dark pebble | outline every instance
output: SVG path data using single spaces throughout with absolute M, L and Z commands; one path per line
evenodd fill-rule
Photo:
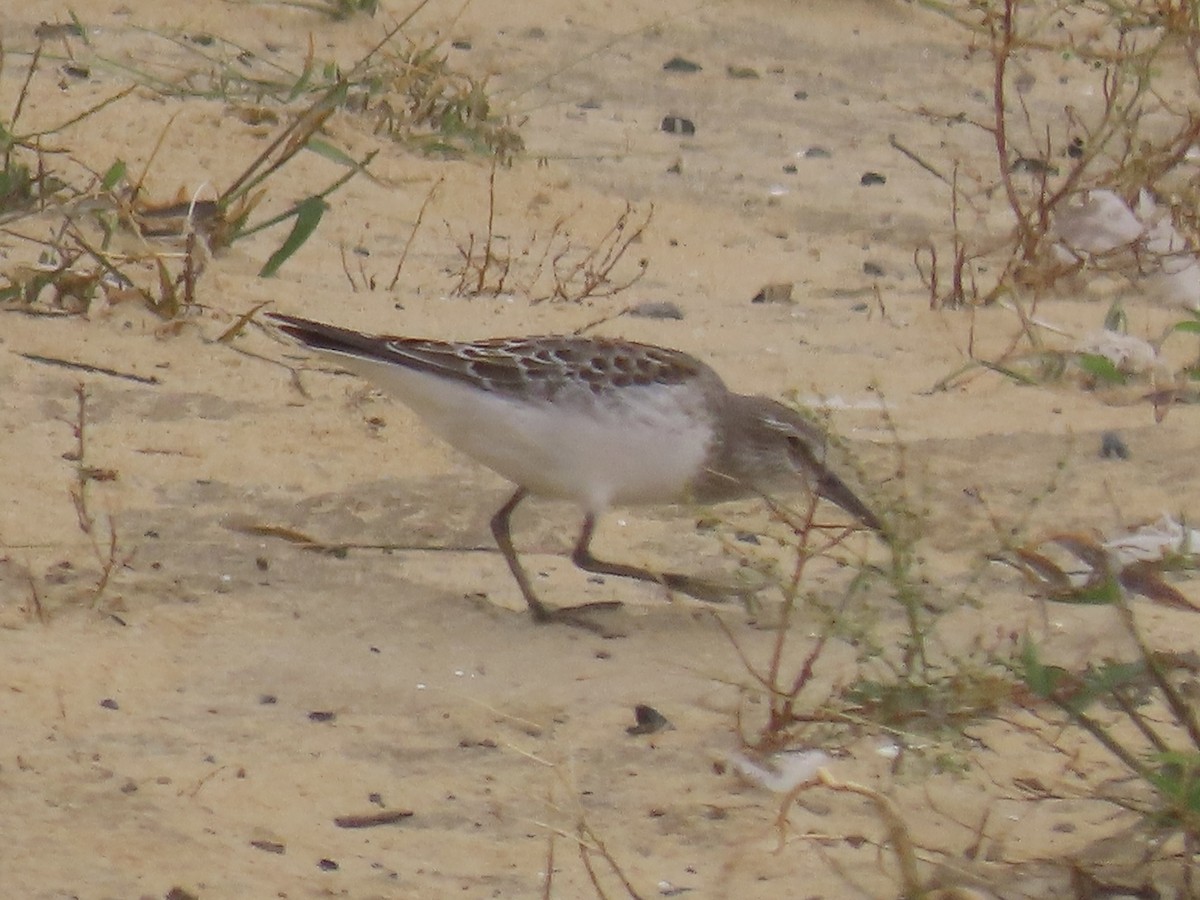
M 469 40 L 463 39 L 452 41 L 451 46 L 455 49 L 467 51 L 472 49 L 472 44 Z
M 878 172 L 869 171 L 861 175 L 860 184 L 864 186 L 880 185 L 886 183 L 886 177 Z
M 1057 167 L 1051 165 L 1043 160 L 1033 158 L 1019 157 L 1012 165 L 1010 171 L 1014 173 L 1021 173 L 1039 175 L 1045 174 L 1050 175 L 1058 175 L 1059 171 Z
M 793 95 L 796 100 L 802 101 L 807 100 L 809 96 L 807 91 L 803 90 L 796 90 Z
M 663 71 L 690 73 L 697 72 L 703 70 L 701 65 L 685 58 L 678 56 L 674 56 L 663 65 Z
M 317 864 L 322 871 L 337 871 L 339 867 L 335 861 L 324 857 L 323 859 L 319 860 Z
M 1105 458 L 1125 460 L 1130 459 L 1130 452 L 1127 445 L 1118 433 L 1114 431 L 1105 431 L 1101 437 L 1100 457 Z
M 734 536 L 737 541 L 755 546 L 760 545 L 760 539 L 756 533 L 745 531 L 736 531 Z
M 655 733 L 662 730 L 673 727 L 669 721 L 653 707 L 645 704 L 639 704 L 634 708 L 636 724 L 626 729 L 627 734 L 636 736 Z
M 825 148 L 818 146 L 814 146 L 807 149 L 804 154 L 805 158 L 812 159 L 826 159 L 831 157 L 831 152 Z
M 874 277 L 882 277 L 884 274 L 884 269 L 879 265 L 870 261 L 865 261 L 862 266 L 864 274 Z
M 285 845 L 279 842 L 264 840 L 251 840 L 250 845 L 255 848 L 265 852 L 281 855 L 285 853 L 286 849 Z
M 259 696 L 258 701 L 261 705 L 275 705 L 277 702 L 277 696 L 270 694 L 264 694 Z
M 695 124 L 691 119 L 670 115 L 664 117 L 661 123 L 661 130 L 667 133 L 678 134 L 688 136 L 694 135 L 696 131 Z
M 1066 151 L 1068 156 L 1075 159 L 1081 158 L 1083 156 L 1084 148 L 1084 144 L 1082 139 L 1076 136 L 1070 143 Z
M 330 722 L 336 720 L 336 713 L 331 711 L 313 711 L 308 714 L 309 721 L 319 723 Z
M 62 71 L 69 76 L 78 79 L 84 79 L 90 76 L 90 69 L 85 66 L 67 64 L 62 67 Z
M 103 708 L 111 710 L 119 710 L 119 703 L 114 699 L 110 698 L 106 698 L 101 701 L 99 705 Z
M 782 167 L 782 171 L 786 174 L 796 174 L 798 170 L 797 166 L 793 164 L 787 164 Z

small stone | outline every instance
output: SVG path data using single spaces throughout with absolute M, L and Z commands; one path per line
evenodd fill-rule
M 1012 164 L 1010 171 L 1014 173 L 1020 173 L 1036 175 L 1046 175 L 1055 176 L 1059 174 L 1058 168 L 1041 159 L 1025 157 L 1018 157 Z
M 1131 456 L 1127 445 L 1118 433 L 1114 431 L 1104 431 L 1101 436 L 1100 457 L 1108 459 L 1128 460 Z
M 735 79 L 745 80 L 760 79 L 760 74 L 753 67 L 730 65 L 726 69 L 728 77 Z
M 327 858 L 321 858 L 317 864 L 319 869 L 323 871 L 337 871 L 339 867 L 338 863 L 331 859 Z
M 472 49 L 472 44 L 470 40 L 464 39 L 459 39 L 451 42 L 451 46 L 455 49 L 467 51 Z
M 886 177 L 878 172 L 868 171 L 861 176 L 860 183 L 863 186 L 881 185 L 886 183 Z
M 699 64 L 680 56 L 674 56 L 663 65 L 663 71 L 690 73 L 698 72 L 702 70 L 702 66 Z
M 110 698 L 106 698 L 101 701 L 99 705 L 103 708 L 111 710 L 119 710 L 119 703 L 114 699 Z
M 636 305 L 630 308 L 627 314 L 632 316 L 664 320 L 668 319 L 681 321 L 684 317 L 684 311 L 677 305 L 670 301 L 648 301 Z
M 831 152 L 826 148 L 818 146 L 813 146 L 804 151 L 804 157 L 808 159 L 826 159 L 832 156 Z
M 626 729 L 627 734 L 635 736 L 655 733 L 662 730 L 673 728 L 670 722 L 659 712 L 654 708 L 645 704 L 639 704 L 634 708 L 636 724 Z
M 695 135 L 696 129 L 694 122 L 689 119 L 672 115 L 668 115 L 663 118 L 661 125 L 661 130 L 667 133 L 677 134 L 687 136 Z
M 865 261 L 862 267 L 864 274 L 873 277 L 882 277 L 884 274 L 884 270 L 882 266 L 870 261 Z
M 755 304 L 776 303 L 792 303 L 793 283 L 775 283 L 766 285 L 758 291 L 750 301 Z
M 333 722 L 336 718 L 336 713 L 331 711 L 313 711 L 308 714 L 309 721 L 317 723 Z
M 809 96 L 807 91 L 803 90 L 796 90 L 794 93 L 794 99 L 801 101 L 807 100 Z

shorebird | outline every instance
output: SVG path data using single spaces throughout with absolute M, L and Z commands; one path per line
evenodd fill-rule
M 369 334 L 289 315 L 267 313 L 267 317 L 282 333 L 372 382 L 410 407 L 443 440 L 515 484 L 515 491 L 491 519 L 491 530 L 535 622 L 559 621 L 600 630 L 579 611 L 620 605 L 612 602 L 551 609 L 538 598 L 513 546 L 510 525 L 513 512 L 530 494 L 567 500 L 582 508 L 584 522 L 570 559 L 584 571 L 652 582 L 705 599 L 713 599 L 713 584 L 695 577 L 596 559 L 589 550 L 598 517 L 612 506 L 682 502 L 711 503 L 793 489 L 800 485 L 837 505 L 869 529 L 883 531 L 874 513 L 824 462 L 826 437 L 820 428 L 789 407 L 767 397 L 732 393 L 713 369 L 685 352 L 609 338 L 546 336 L 459 342 Z

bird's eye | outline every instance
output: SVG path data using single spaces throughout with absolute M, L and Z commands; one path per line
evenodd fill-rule
M 824 464 L 818 457 L 818 451 L 823 455 L 823 449 L 814 448 L 813 444 L 798 434 L 792 434 L 786 438 L 790 454 L 797 463 L 817 472 L 824 468 Z

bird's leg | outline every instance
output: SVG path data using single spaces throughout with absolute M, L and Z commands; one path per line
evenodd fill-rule
M 529 493 L 525 488 L 519 487 L 491 519 L 491 530 L 498 546 L 516 580 L 534 621 L 540 623 L 558 622 L 584 628 L 609 637 L 612 633 L 577 613 L 582 610 L 609 609 L 621 606 L 615 602 L 600 602 L 567 609 L 553 609 L 544 605 L 536 595 L 525 571 L 518 558 L 511 539 L 511 515 Z
M 589 513 L 584 520 L 583 527 L 571 559 L 577 567 L 592 573 L 625 577 L 663 585 L 670 590 L 686 594 L 702 601 L 717 603 L 726 601 L 740 592 L 733 585 L 725 585 L 681 573 L 669 572 L 657 572 L 627 564 L 610 562 L 597 559 L 591 554 L 590 545 L 596 523 L 594 515 Z

